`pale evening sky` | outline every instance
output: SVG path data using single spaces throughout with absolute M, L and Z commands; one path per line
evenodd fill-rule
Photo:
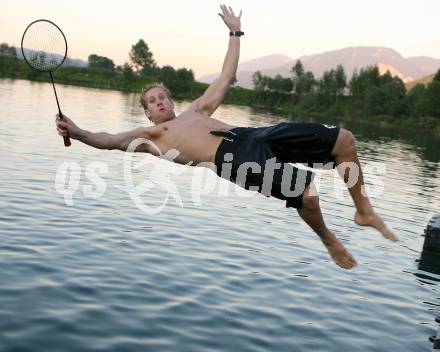
M 221 2 L 206 0 L 166 1 L 97 1 L 89 0 L 63 1 L 46 0 L 34 1 L 17 0 L 2 2 L 0 16 L 0 41 L 19 47 L 23 30 L 33 20 L 43 18 L 51 19 L 62 28 L 68 40 L 70 57 L 87 60 L 88 55 L 93 53 L 111 58 L 118 65 L 127 61 L 130 47 L 142 37 L 152 50 L 157 63 L 161 66 L 169 64 L 177 68 L 182 67 L 193 68 L 196 77 L 220 71 L 227 47 L 228 31 L 218 14 Z M 238 13 L 243 10 L 242 29 L 245 33 L 241 46 L 241 62 L 266 55 L 283 54 L 293 58 L 351 46 L 384 46 L 394 48 L 404 56 L 428 56 L 440 58 L 437 19 L 440 9 L 440 0 L 371 0 L 367 1 L 345 0 L 311 0 L 302 2 L 283 0 L 231 0 L 227 3 Z

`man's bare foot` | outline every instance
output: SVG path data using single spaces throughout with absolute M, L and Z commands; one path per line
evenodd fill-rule
M 357 265 L 356 261 L 353 257 L 338 239 L 334 238 L 333 240 L 323 242 L 327 249 L 331 257 L 336 264 L 342 268 L 346 269 L 350 269 Z
M 357 225 L 364 226 L 371 226 L 377 229 L 383 236 L 383 237 L 392 241 L 397 241 L 398 237 L 390 230 L 379 216 L 375 213 L 370 214 L 366 215 L 360 214 L 357 210 L 356 212 L 354 220 Z

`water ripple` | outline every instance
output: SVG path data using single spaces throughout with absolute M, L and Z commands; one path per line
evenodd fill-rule
M 353 221 L 354 209 L 348 192 L 336 182 L 332 172 L 323 174 L 321 181 L 321 203 L 326 221 L 361 264 L 352 272 L 342 271 L 333 264 L 321 242 L 293 211 L 276 200 L 256 195 L 243 201 L 239 196 L 203 195 L 201 207 L 191 203 L 191 172 L 183 173 L 178 180 L 184 208 L 171 202 L 162 213 L 153 216 L 142 213 L 124 192 L 114 186 L 124 184 L 121 153 L 96 151 L 76 143 L 66 150 L 53 130 L 53 93 L 49 84 L 22 81 L 0 80 L 0 114 L 14 119 L 1 119 L 0 140 L 2 191 L 0 202 L 0 351 L 305 351 L 314 350 L 339 351 L 427 351 L 432 348 L 426 338 L 433 334 L 434 318 L 440 307 L 440 272 L 436 260 L 424 255 L 422 234 L 428 220 L 440 207 L 440 160 L 434 156 L 439 141 L 413 141 L 410 136 L 388 136 L 380 129 L 354 127 L 362 164 L 383 163 L 386 167 L 383 195 L 371 196 L 376 209 L 402 238 L 399 243 L 386 242 L 371 229 L 357 226 Z M 117 131 L 134 128 L 144 123 L 135 95 L 60 85 L 59 94 L 65 110 L 81 125 L 91 130 Z M 74 206 L 69 208 L 54 187 L 56 169 L 63 161 L 76 162 L 83 170 L 89 163 L 100 161 L 109 164 L 109 172 L 104 178 L 109 190 L 99 199 L 87 198 L 79 189 L 73 196 Z M 221 106 L 217 116 L 226 122 L 255 126 L 267 125 L 279 121 L 282 117 L 241 107 Z M 145 196 L 145 202 L 158 205 L 163 199 L 163 190 L 155 189 Z M 177 111 L 185 110 L 188 102 L 176 102 Z M 19 133 L 24 122 L 30 122 L 30 130 Z M 373 186 L 371 172 L 366 172 L 367 184 Z

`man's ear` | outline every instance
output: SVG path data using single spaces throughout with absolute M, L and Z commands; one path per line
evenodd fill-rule
M 148 109 L 144 109 L 145 116 L 151 121 L 151 114 L 149 110 Z

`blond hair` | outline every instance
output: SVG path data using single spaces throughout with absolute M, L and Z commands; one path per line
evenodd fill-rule
M 150 83 L 146 84 L 142 90 L 140 99 L 140 103 L 145 110 L 148 109 L 148 103 L 146 99 L 145 98 L 146 93 L 150 90 L 154 88 L 161 88 L 165 93 L 170 100 L 172 99 L 171 93 L 169 89 L 161 83 L 157 82 L 153 82 L 155 83 Z

